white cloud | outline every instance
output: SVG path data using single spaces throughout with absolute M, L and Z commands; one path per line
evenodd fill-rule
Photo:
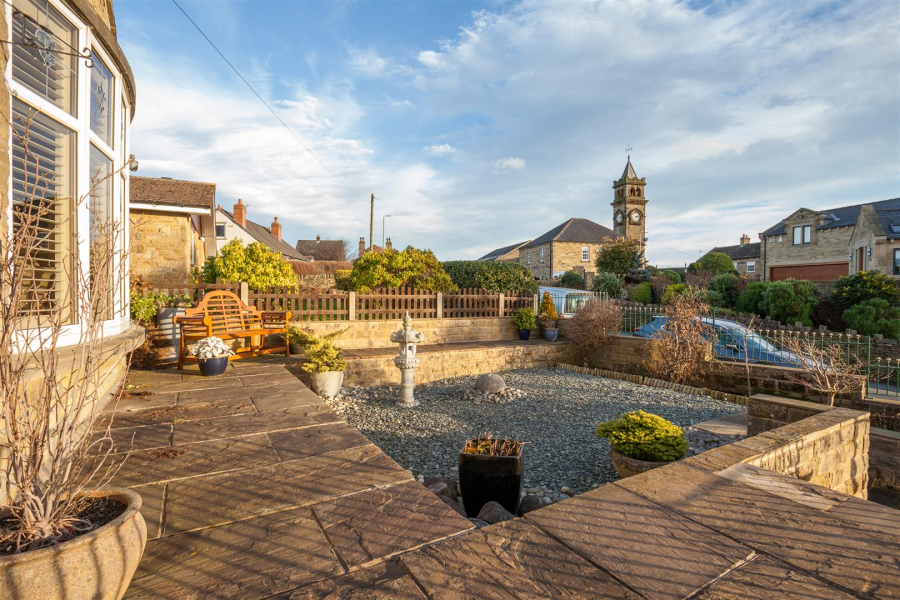
M 371 49 L 363 50 L 351 47 L 349 51 L 350 56 L 349 65 L 351 69 L 358 73 L 368 77 L 377 77 L 385 73 L 388 67 L 388 60 L 378 54 L 375 50 Z
M 423 151 L 427 154 L 431 156 L 437 157 L 454 153 L 458 150 L 450 144 L 444 143 L 445 144 L 427 146 L 423 147 Z
M 524 170 L 526 166 L 525 159 L 517 157 L 505 157 L 494 162 L 493 172 L 498 174 L 507 172 Z

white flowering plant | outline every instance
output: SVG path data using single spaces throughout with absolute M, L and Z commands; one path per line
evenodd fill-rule
M 190 353 L 200 359 L 208 359 L 229 356 L 235 354 L 225 343 L 222 339 L 213 336 L 202 339 L 192 347 Z

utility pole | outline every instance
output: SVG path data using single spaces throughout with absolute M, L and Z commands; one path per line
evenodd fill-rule
M 370 199 L 370 223 L 369 246 L 369 252 L 374 251 L 373 245 L 374 225 L 374 202 L 375 200 L 374 193 L 372 193 Z

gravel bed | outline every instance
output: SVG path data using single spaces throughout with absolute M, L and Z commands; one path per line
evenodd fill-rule
M 396 408 L 392 403 L 399 395 L 399 386 L 347 387 L 330 403 L 337 412 L 418 479 L 434 476 L 456 479 L 458 475 L 458 454 L 467 438 L 486 432 L 502 437 L 512 437 L 526 442 L 524 490 L 559 500 L 564 486 L 570 494 L 580 493 L 618 478 L 608 455 L 608 443 L 594 435 L 596 425 L 628 411 L 640 409 L 657 414 L 683 427 L 742 411 L 743 406 L 700 396 L 554 369 L 511 370 L 502 373 L 507 385 L 524 392 L 524 396 L 507 403 L 475 402 L 464 398 L 464 392 L 474 384 L 475 377 L 453 378 L 416 386 L 416 398 L 421 404 L 413 409 Z M 688 429 L 688 439 L 693 453 L 736 440 Z

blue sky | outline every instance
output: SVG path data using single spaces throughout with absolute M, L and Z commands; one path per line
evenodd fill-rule
M 533 238 L 570 217 L 583 217 L 611 227 L 611 182 L 622 174 L 628 144 L 639 176 L 647 178 L 647 259 L 657 265 L 682 265 L 714 245 L 736 244 L 742 232 L 753 237 L 800 206 L 827 208 L 900 196 L 900 3 L 891 0 L 759 2 L 645 0 L 598 2 L 250 2 L 180 0 L 181 5 L 336 178 L 292 137 L 245 86 L 169 0 L 118 0 L 115 4 L 119 40 L 135 72 L 138 90 L 131 148 L 141 162 L 140 174 L 215 182 L 218 202 L 227 208 L 243 197 L 251 219 L 267 225 L 277 214 L 288 242 L 320 236 L 354 241 L 368 233 L 368 193 L 376 193 L 375 243 L 380 243 L 382 215 L 391 214 L 386 230 L 396 246 L 431 247 L 441 259 L 475 258 L 493 248 Z

